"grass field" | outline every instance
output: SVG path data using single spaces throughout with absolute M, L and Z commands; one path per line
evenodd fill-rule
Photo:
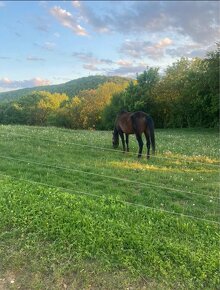
M 217 130 L 200 129 L 156 130 L 157 155 L 149 160 L 137 158 L 137 144 L 134 137 L 130 138 L 130 153 L 124 154 L 111 148 L 111 132 L 85 131 L 75 131 L 56 128 L 17 126 L 0 126 L 0 287 L 6 289 L 219 289 L 219 175 L 218 158 L 219 138 Z

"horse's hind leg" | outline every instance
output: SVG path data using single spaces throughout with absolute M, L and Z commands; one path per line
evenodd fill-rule
M 147 131 L 144 132 L 146 138 L 147 144 L 146 142 L 147 148 L 147 159 L 151 158 L 150 157 L 150 139 L 149 135 Z
M 126 134 L 126 142 L 127 148 L 127 152 L 129 152 L 129 136 L 130 135 Z
M 142 154 L 143 147 L 143 143 L 142 139 L 141 134 L 137 134 L 136 132 L 136 138 L 138 142 L 139 146 L 138 158 L 140 158 Z
M 119 134 L 121 138 L 123 149 L 124 153 L 125 151 L 125 146 L 124 133 L 121 131 L 119 131 Z

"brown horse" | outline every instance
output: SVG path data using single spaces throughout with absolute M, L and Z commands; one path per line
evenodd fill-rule
M 123 147 L 123 151 L 125 152 L 125 145 L 124 134 L 125 132 L 126 139 L 127 151 L 129 151 L 129 134 L 135 134 L 139 145 L 138 157 L 141 157 L 143 148 L 142 133 L 144 133 L 146 138 L 147 144 L 147 157 L 149 160 L 150 154 L 150 143 L 152 146 L 153 155 L 155 152 L 155 144 L 154 125 L 153 120 L 150 116 L 145 113 L 140 111 L 136 112 L 131 112 L 123 111 L 118 114 L 115 123 L 115 127 L 113 133 L 113 140 L 112 138 L 113 147 L 116 148 L 119 146 L 119 137 L 120 135 Z

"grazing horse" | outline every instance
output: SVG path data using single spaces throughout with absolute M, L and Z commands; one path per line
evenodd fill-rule
M 127 152 L 129 152 L 129 134 L 135 134 L 139 145 L 138 157 L 141 157 L 143 148 L 142 133 L 144 133 L 146 138 L 147 144 L 147 160 L 150 156 L 150 143 L 152 146 L 153 155 L 155 152 L 155 144 L 154 125 L 153 120 L 150 116 L 145 113 L 140 111 L 136 112 L 131 112 L 123 111 L 118 114 L 115 123 L 115 127 L 114 127 L 112 143 L 114 148 L 117 148 L 119 145 L 119 137 L 120 135 L 123 147 L 123 151 L 125 152 L 125 147 L 124 132 L 126 137 Z

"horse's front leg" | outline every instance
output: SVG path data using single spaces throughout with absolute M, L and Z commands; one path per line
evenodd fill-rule
M 121 138 L 123 148 L 123 152 L 125 152 L 125 144 L 124 135 L 122 131 L 119 131 L 119 134 Z
M 141 134 L 136 134 L 136 138 L 138 142 L 139 146 L 138 158 L 140 158 L 142 154 L 143 147 L 143 143 L 142 139 Z
M 127 152 L 129 152 L 129 136 L 130 135 L 126 134 L 126 142 L 127 148 Z

